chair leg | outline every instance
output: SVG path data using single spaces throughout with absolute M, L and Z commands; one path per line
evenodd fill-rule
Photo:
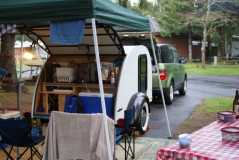
M 32 149 L 33 148 L 29 147 L 30 151 L 30 157 L 26 160 L 33 160 L 33 154 Z
M 9 151 L 8 152 L 10 156 L 13 149 L 13 147 L 12 145 Z M 6 159 L 8 160 L 8 158 Z
M 13 146 L 11 146 L 10 151 L 8 152 L 11 156 L 12 149 L 13 151 Z
M 41 160 L 42 159 L 42 155 L 40 153 L 35 147 L 34 145 L 32 148 L 33 149 L 35 153 L 33 154 L 37 154 L 35 155 Z
M 30 148 L 31 154 L 31 160 L 33 160 L 33 158 L 32 147 Z
M 23 156 L 29 149 L 30 148 L 26 148 L 17 158 L 17 160 L 20 160 Z
M 134 152 L 131 145 L 132 141 L 132 138 L 129 134 L 129 137 L 127 137 L 127 141 L 128 145 L 127 152 L 128 156 L 130 156 L 133 160 L 134 158 Z
M 133 154 L 132 158 L 135 159 L 135 130 L 133 128 L 133 134 L 132 132 L 133 136 L 132 139 L 133 137 L 133 153 L 131 154 Z
M 129 159 L 128 158 L 127 149 L 127 140 L 125 134 L 124 137 L 124 141 L 125 145 L 124 149 L 125 153 L 125 160 Z
M 9 157 L 10 160 L 14 160 L 14 159 L 4 147 L 0 144 L 0 147 L 6 155 L 8 160 Z M 13 147 L 12 145 L 11 147 L 10 152 L 10 154 Z

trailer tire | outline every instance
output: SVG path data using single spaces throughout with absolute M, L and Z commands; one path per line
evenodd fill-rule
M 147 131 L 149 123 L 150 112 L 149 111 L 149 105 L 147 101 L 148 100 L 144 100 L 142 104 L 141 105 L 140 116 L 139 114 L 138 120 L 138 124 L 137 129 L 141 132 L 139 133 L 143 134 Z

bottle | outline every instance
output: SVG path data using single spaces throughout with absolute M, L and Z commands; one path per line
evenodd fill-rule
M 115 77 L 115 71 L 112 71 L 111 74 L 111 85 L 114 85 L 116 80 Z
M 38 137 L 42 135 L 41 125 L 41 121 L 38 119 L 33 119 L 32 121 L 32 125 L 31 136 L 34 137 Z
M 239 90 L 236 90 L 235 97 L 233 103 L 233 112 L 235 112 L 237 117 L 239 117 Z

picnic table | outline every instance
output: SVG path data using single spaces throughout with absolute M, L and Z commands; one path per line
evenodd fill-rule
M 159 149 L 157 153 L 157 160 L 239 160 L 239 142 L 222 142 L 221 132 L 221 128 L 228 126 L 232 126 L 239 127 L 239 120 L 235 121 L 237 122 L 231 123 L 224 123 L 217 121 L 214 122 L 193 133 L 191 136 L 192 136 L 192 142 L 190 146 L 190 148 L 184 149 L 180 148 L 178 143 L 176 143 L 170 146 L 163 148 Z

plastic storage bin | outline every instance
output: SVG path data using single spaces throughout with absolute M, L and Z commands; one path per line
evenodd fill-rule
M 56 72 L 57 82 L 73 82 L 75 79 L 75 70 L 74 68 L 66 67 L 58 67 L 57 69 L 56 67 Z
M 83 106 L 84 113 L 102 113 L 101 104 L 100 93 L 94 93 L 82 92 L 80 93 L 79 94 L 80 100 Z M 106 111 L 108 116 L 113 119 L 114 114 L 113 103 L 113 95 L 111 94 L 105 94 Z

